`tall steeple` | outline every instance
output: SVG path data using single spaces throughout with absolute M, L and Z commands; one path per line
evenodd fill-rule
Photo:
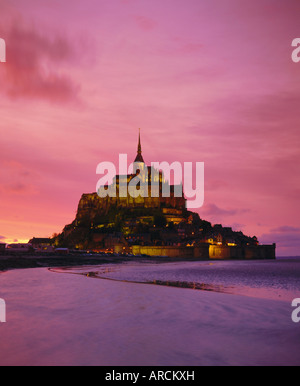
M 138 146 L 137 155 L 134 161 L 135 162 L 140 162 L 144 163 L 144 161 L 142 155 L 141 145 L 140 134 L 140 128 L 139 131 L 139 135 Z

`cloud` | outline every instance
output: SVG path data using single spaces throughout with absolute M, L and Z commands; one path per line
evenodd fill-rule
M 267 244 L 276 242 L 280 247 L 287 247 L 292 248 L 296 247 L 300 248 L 300 240 L 299 233 L 295 232 L 291 232 L 293 233 L 272 233 L 264 234 L 260 236 L 260 241 L 263 243 L 267 243 Z
M 236 214 L 236 210 L 232 209 L 223 209 L 214 204 L 207 204 L 203 209 L 204 212 L 208 215 L 232 215 Z
M 184 44 L 181 48 L 182 53 L 185 54 L 196 53 L 200 51 L 203 47 L 203 44 L 195 43 L 186 43 L 188 44 Z
M 0 240 L 3 240 L 7 238 L 3 236 L 0 236 Z
M 207 215 L 211 215 L 228 216 L 232 216 L 237 214 L 249 212 L 249 209 L 225 209 L 221 208 L 214 204 L 208 204 L 203 207 L 203 212 Z
M 155 27 L 157 23 L 153 20 L 147 17 L 143 16 L 134 16 L 135 21 L 140 28 L 147 31 L 151 30 Z
M 230 224 L 231 228 L 235 231 L 241 231 L 245 228 L 245 224 L 240 224 L 242 223 L 233 222 L 235 223 Z
M 277 248 L 279 252 L 279 255 L 291 256 L 292 255 L 299 255 L 300 245 L 300 228 L 296 227 L 288 226 L 281 226 L 271 230 L 270 233 L 262 234 L 259 239 L 261 243 L 270 244 L 275 242 L 277 244 Z
M 271 232 L 278 233 L 289 233 L 300 232 L 300 228 L 299 227 L 285 226 L 281 226 L 273 229 L 271 229 Z
M 205 187 L 206 191 L 212 191 L 221 190 L 221 191 L 225 188 L 223 187 L 228 187 L 229 184 L 228 181 L 219 179 L 220 180 L 214 179 L 212 179 L 205 182 Z
M 9 184 L 3 186 L 2 190 L 10 194 L 20 194 L 25 195 L 23 194 L 32 195 L 37 194 L 38 192 L 37 188 L 36 188 L 31 184 L 27 184 L 20 182 L 17 182 Z
M 0 186 L 0 194 L 7 193 L 10 195 L 18 194 L 27 195 L 34 195 L 38 193 L 37 184 L 40 178 L 39 173 L 34 172 L 24 165 L 17 161 L 8 159 L 8 155 L 4 153 L 0 157 L 0 176 L 2 183 Z
M 44 29 L 38 29 L 31 25 L 27 25 L 21 18 L 11 23 L 3 32 L 5 38 L 7 49 L 7 62 L 2 67 L 0 75 L 1 85 L 1 91 L 11 98 L 20 98 L 41 99 L 59 103 L 76 99 L 80 87 L 75 83 L 64 66 L 68 66 L 76 60 L 76 52 L 75 48 L 66 37 L 51 34 L 47 35 Z

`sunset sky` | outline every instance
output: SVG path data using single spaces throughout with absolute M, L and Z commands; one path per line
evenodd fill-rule
M 203 219 L 239 230 L 250 236 L 256 235 L 262 243 L 277 243 L 277 255 L 300 255 L 300 172 L 300 64 L 291 60 L 293 39 L 300 36 L 300 0 L 71 0 L 0 0 L 0 38 L 6 39 L 7 63 L 0 63 L 0 134 L 0 242 L 27 241 L 32 237 L 48 237 L 73 221 L 81 194 L 94 192 L 99 178 L 96 174 L 97 163 L 104 161 L 117 162 L 119 153 L 127 153 L 132 162 L 136 154 L 138 131 L 141 127 L 143 156 L 146 162 L 156 161 L 205 162 L 205 205 L 197 211 Z

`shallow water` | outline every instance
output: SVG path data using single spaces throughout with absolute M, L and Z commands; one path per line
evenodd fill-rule
M 289 259 L 254 261 L 218 261 L 162 263 L 127 263 L 117 266 L 82 267 L 59 270 L 55 270 L 56 272 L 75 273 L 81 274 L 93 277 L 132 282 L 174 286 L 243 295 L 254 297 L 289 301 L 300 296 L 300 258 L 289 258 Z
M 0 275 L 0 297 L 6 300 L 7 322 L 0 324 L 0 365 L 84 365 L 107 366 L 170 366 L 231 365 L 300 365 L 300 323 L 293 323 L 291 316 L 291 298 L 299 297 L 299 261 L 265 261 L 251 262 L 214 261 L 210 262 L 187 262 L 163 264 L 124 264 L 115 266 L 81 267 L 55 271 L 44 268 L 8 271 Z M 211 290 L 197 290 L 145 284 L 152 280 L 204 283 L 211 286 Z M 230 292 L 234 294 L 216 292 L 217 287 L 223 292 Z M 99 276 L 110 280 L 100 280 Z M 242 297 L 243 290 L 248 295 Z

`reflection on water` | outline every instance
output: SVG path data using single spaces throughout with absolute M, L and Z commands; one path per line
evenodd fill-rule
M 149 284 L 173 287 L 195 289 L 193 290 L 197 290 L 218 292 L 235 293 L 229 290 L 234 287 L 226 287 L 222 285 L 215 285 L 202 283 L 182 281 L 174 281 L 170 280 L 166 281 L 162 280 L 151 280 L 139 281 L 111 278 L 103 275 L 114 272 L 117 270 L 111 267 L 106 267 L 101 270 L 91 271 L 84 271 L 80 268 L 78 273 L 77 268 L 61 268 L 57 269 L 49 268 L 50 271 L 60 273 L 66 273 L 82 275 L 87 277 L 94 278 L 116 281 L 136 283 L 145 284 Z
M 108 280 L 165 286 L 184 288 L 197 290 L 219 292 L 262 298 L 291 301 L 294 297 L 300 297 L 300 259 L 290 259 L 289 260 L 269 261 L 233 261 L 195 262 L 182 262 L 150 264 L 143 262 L 131 263 L 109 266 L 110 265 L 93 267 L 90 266 L 53 269 L 50 270 L 56 272 L 83 275 L 92 278 L 104 279 Z
M 188 263 L 162 264 L 129 264 L 114 266 L 83 267 L 52 270 L 41 268 L 8 271 L 1 276 L 0 295 L 7 303 L 7 323 L 2 323 L 0 329 L 0 365 L 23 365 L 158 366 L 241 365 L 300 365 L 299 338 L 299 325 L 292 322 L 290 302 L 218 293 L 213 291 L 237 291 L 238 285 L 244 279 L 243 272 L 249 270 L 250 264 Z M 273 265 L 254 263 L 254 275 L 247 282 L 261 287 L 267 283 L 256 271 L 259 265 L 262 271 L 269 271 L 268 277 L 274 269 Z M 284 275 L 280 287 L 289 277 L 291 283 L 293 275 L 287 275 L 288 269 Z M 125 280 L 140 281 L 148 284 L 131 284 Z

